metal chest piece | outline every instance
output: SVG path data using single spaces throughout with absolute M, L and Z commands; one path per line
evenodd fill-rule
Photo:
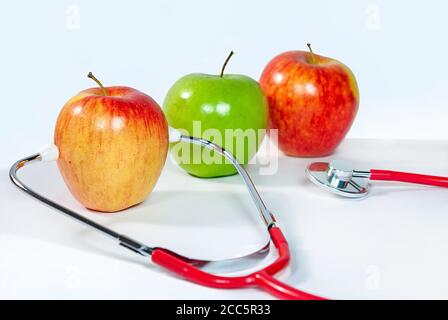
M 306 174 L 311 181 L 318 186 L 340 196 L 351 198 L 360 198 L 365 197 L 368 193 L 370 185 L 369 183 L 370 173 L 369 171 L 360 171 L 354 170 L 351 164 L 345 161 L 334 160 L 329 163 L 327 162 L 316 162 L 309 165 L 306 170 Z

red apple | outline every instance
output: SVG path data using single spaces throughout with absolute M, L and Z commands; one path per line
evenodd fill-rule
M 65 182 L 73 195 L 87 208 L 104 212 L 113 212 L 125 209 L 142 202 L 153 188 L 160 174 L 166 158 L 168 146 L 168 126 L 161 108 L 152 98 L 145 94 L 129 87 L 117 86 L 104 88 L 93 88 L 82 91 L 69 100 L 64 106 L 58 117 L 55 130 L 54 141 L 60 151 L 58 166 Z M 92 74 L 88 75 L 96 81 Z
M 345 137 L 351 126 L 357 113 L 359 102 L 359 95 L 358 86 L 354 75 L 350 69 L 339 61 L 313 53 L 309 44 L 309 51 L 292 51 L 283 53 L 271 60 L 262 73 L 260 83 L 268 99 L 270 119 L 270 127 L 278 130 L 278 146 L 286 155 L 306 157 L 315 157 L 328 155 L 332 153 Z

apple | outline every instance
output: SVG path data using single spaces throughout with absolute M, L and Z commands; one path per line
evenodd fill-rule
M 329 155 L 333 152 L 345 137 L 351 126 L 357 113 L 359 102 L 359 92 L 357 82 L 353 73 L 346 65 L 334 59 L 314 54 L 309 44 L 309 52 L 301 51 L 293 51 L 282 53 L 271 60 L 265 68 L 260 79 L 260 83 L 267 97 L 269 105 L 270 127 L 278 130 L 278 146 L 286 155 L 304 157 L 316 157 Z
M 163 109 L 170 125 L 186 134 L 196 136 L 213 141 L 233 153 L 240 163 L 245 164 L 255 155 L 264 137 L 268 121 L 268 108 L 266 98 L 258 82 L 247 76 L 235 74 L 224 74 L 225 67 L 233 53 L 233 50 L 226 60 L 219 75 L 213 75 L 196 73 L 187 75 L 178 80 L 169 90 L 163 104 Z M 233 175 L 238 171 L 223 157 L 212 152 L 210 157 L 202 147 L 195 145 L 188 145 L 184 141 L 170 146 L 172 155 L 180 166 L 192 175 L 205 178 Z M 215 132 L 208 136 L 207 132 Z
M 88 209 L 104 212 L 113 212 L 122 210 L 142 202 L 151 191 L 159 177 L 167 155 L 168 145 L 168 126 L 161 108 L 151 97 L 130 87 L 119 86 L 105 87 L 89 72 L 89 77 L 95 80 L 100 86 L 82 91 L 69 100 L 63 107 L 57 120 L 54 136 L 54 141 L 59 150 L 60 155 L 57 164 L 64 180 L 74 197 Z

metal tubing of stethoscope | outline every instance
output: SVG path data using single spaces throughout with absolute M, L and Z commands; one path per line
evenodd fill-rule
M 269 228 L 275 225 L 275 222 L 272 214 L 267 208 L 257 190 L 252 180 L 247 172 L 244 168 L 232 154 L 222 147 L 208 140 L 203 139 L 195 137 L 181 135 L 179 140 L 186 142 L 191 143 L 202 146 L 215 151 L 222 155 L 230 161 L 243 179 L 246 186 L 254 202 L 257 207 L 266 226 Z
M 34 198 L 74 219 L 79 222 L 96 230 L 110 237 L 119 242 L 119 244 L 131 250 L 144 256 L 150 256 L 154 249 L 124 235 L 118 233 L 111 229 L 106 227 L 71 210 L 41 195 L 30 188 L 19 179 L 17 174 L 20 168 L 35 162 L 42 161 L 40 154 L 36 154 L 22 159 L 14 163 L 9 172 L 10 179 L 14 185 Z M 181 136 L 181 140 L 192 143 L 204 146 L 221 154 L 231 161 L 243 179 L 251 196 L 257 207 L 268 229 L 275 225 L 273 218 L 263 202 L 246 170 L 240 165 L 234 156 L 223 148 L 207 140 L 193 137 Z
M 152 254 L 153 249 L 134 240 L 126 236 L 120 234 L 79 214 L 65 207 L 58 204 L 34 191 L 19 179 L 17 173 L 19 169 L 29 164 L 36 162 L 41 161 L 40 154 L 36 154 L 20 160 L 13 164 L 9 172 L 9 176 L 13 184 L 17 186 L 20 189 L 36 199 L 74 219 L 79 222 L 92 228 L 110 237 L 119 242 L 119 244 L 127 248 L 144 256 L 148 256 Z
M 353 170 L 352 178 L 363 178 L 370 179 L 371 175 L 371 172 L 369 171 Z

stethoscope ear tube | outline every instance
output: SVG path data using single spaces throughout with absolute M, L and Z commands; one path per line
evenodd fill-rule
M 126 236 L 120 234 L 109 228 L 83 216 L 70 209 L 63 206 L 36 192 L 19 179 L 18 172 L 21 168 L 36 162 L 44 161 L 48 162 L 51 159 L 55 160 L 55 155 L 58 154 L 56 146 L 50 146 L 39 153 L 22 159 L 14 163 L 10 169 L 9 174 L 10 179 L 14 185 L 32 197 L 49 206 L 57 210 L 67 216 L 112 238 L 117 241 L 120 245 L 140 254 L 144 256 L 149 256 L 153 249 Z
M 248 173 L 231 153 L 210 141 L 199 138 L 181 135 L 177 130 L 170 128 L 170 142 L 186 142 L 200 145 L 219 153 L 231 161 L 241 176 L 269 232 L 271 239 L 278 251 L 278 257 L 273 263 L 259 271 L 250 274 L 246 276 L 234 277 L 220 276 L 205 272 L 199 269 L 194 263 L 199 261 L 199 265 L 208 263 L 186 258 L 166 249 L 147 246 L 129 237 L 120 234 L 109 228 L 79 214 L 61 205 L 34 191 L 19 179 L 18 174 L 19 169 L 27 165 L 40 161 L 53 161 L 59 158 L 59 149 L 53 145 L 32 156 L 22 159 L 14 163 L 10 170 L 9 175 L 13 184 L 34 198 L 85 225 L 108 236 L 117 241 L 122 246 L 141 255 L 151 258 L 153 262 L 193 282 L 210 287 L 227 288 L 258 287 L 263 289 L 277 297 L 287 299 L 310 299 L 314 300 L 322 298 L 298 290 L 277 280 L 273 276 L 288 265 L 290 258 L 289 247 L 281 231 L 275 224 L 275 219 L 265 205 Z

